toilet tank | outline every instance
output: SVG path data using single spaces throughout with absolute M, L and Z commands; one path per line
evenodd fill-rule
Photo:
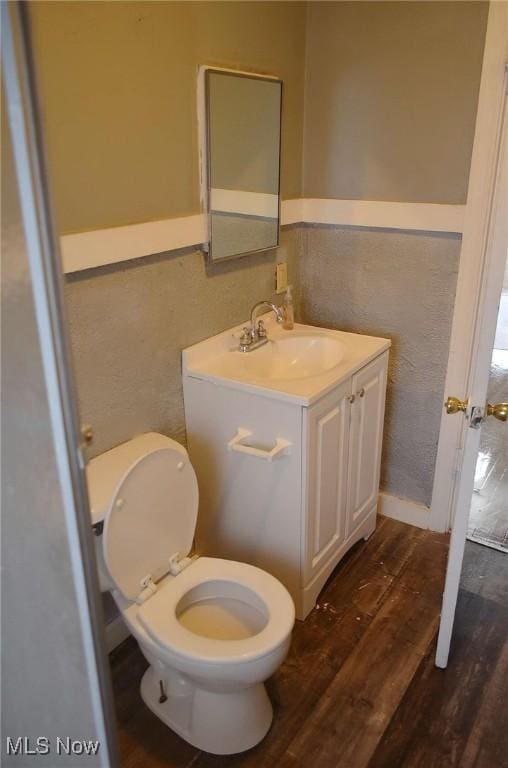
M 166 448 L 174 443 L 171 439 L 158 433 L 144 433 L 92 459 L 86 467 L 86 473 L 92 526 L 94 530 L 94 540 L 100 587 L 102 592 L 108 592 L 115 588 L 105 564 L 102 543 L 102 530 L 105 518 L 114 497 L 116 490 L 130 468 L 143 457 L 153 451 L 162 448 Z

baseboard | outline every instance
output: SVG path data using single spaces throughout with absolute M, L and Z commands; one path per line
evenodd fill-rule
M 124 641 L 128 637 L 130 633 L 128 629 L 120 615 L 119 615 L 107 623 L 105 627 L 106 645 L 107 652 L 108 654 Z
M 382 492 L 379 494 L 378 509 L 379 514 L 399 521 L 408 524 L 425 529 L 429 529 L 430 513 L 430 508 L 424 505 L 417 503 L 405 498 L 395 496 Z

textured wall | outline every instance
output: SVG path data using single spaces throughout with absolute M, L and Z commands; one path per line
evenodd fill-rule
M 107 2 L 40 2 L 30 3 L 30 8 L 52 178 L 60 231 L 70 232 L 199 213 L 198 152 L 196 91 L 198 66 L 206 64 L 276 75 L 284 80 L 283 144 L 281 190 L 283 198 L 300 197 L 306 3 L 300 2 Z
M 466 198 L 488 7 L 488 2 L 309 2 L 308 9 L 305 101 L 304 175 L 303 197 L 312 197 L 445 203 L 463 203 Z
M 298 314 L 304 322 L 389 337 L 392 343 L 382 475 L 383 490 L 426 504 L 430 504 L 460 247 L 459 237 L 383 230 L 340 229 L 331 227 L 294 227 L 282 232 L 282 242 L 287 255 L 290 279 L 298 288 L 295 300 Z M 95 427 L 94 456 L 140 432 L 155 428 L 185 443 L 180 355 L 183 348 L 246 319 L 252 303 L 273 293 L 275 251 L 205 268 L 200 252 L 181 251 L 70 276 L 66 291 L 82 419 Z
M 308 227 L 303 230 L 298 279 L 300 287 L 300 314 L 304 322 L 363 333 L 389 337 L 392 341 L 381 484 L 385 491 L 426 504 L 430 504 L 441 413 L 461 240 L 454 236 L 391 231 Z
M 91 767 L 105 764 L 98 757 L 58 756 L 55 751 L 57 736 L 75 739 L 97 739 L 81 628 L 66 530 L 65 513 L 58 474 L 33 301 L 32 286 L 28 265 L 8 129 L 2 108 L 2 262 L 1 285 L 2 309 L 2 707 L 2 739 L 0 763 L 4 766 L 70 766 L 85 765 Z M 38 735 L 51 738 L 53 749 L 48 756 L 5 756 L 7 738 L 29 737 L 33 748 Z
M 154 429 L 185 443 L 185 432 L 181 375 L 181 349 L 247 319 L 253 303 L 273 295 L 276 250 L 205 268 L 202 253 L 189 251 L 173 252 L 74 275 L 68 278 L 66 293 L 81 416 L 94 427 L 93 456 L 141 432 Z M 294 228 L 281 233 L 289 268 L 289 280 L 294 279 L 301 230 Z

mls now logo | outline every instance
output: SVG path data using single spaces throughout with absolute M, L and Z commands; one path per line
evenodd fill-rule
M 6 755 L 47 755 L 53 752 L 59 755 L 97 755 L 101 743 L 97 740 L 75 740 L 68 737 L 63 738 L 57 737 L 54 746 L 48 737 L 40 736 L 33 740 L 28 737 L 19 737 L 15 739 L 10 737 L 6 737 Z

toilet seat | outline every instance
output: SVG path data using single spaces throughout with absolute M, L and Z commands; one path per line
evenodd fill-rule
M 214 663 L 225 665 L 253 660 L 269 653 L 278 647 L 283 639 L 289 635 L 294 623 L 294 606 L 289 594 L 279 581 L 269 574 L 251 565 L 215 558 L 202 557 L 197 559 L 176 577 L 168 580 L 145 602 L 138 609 L 137 614 L 139 621 L 149 635 L 158 645 L 187 660 Z M 266 624 L 258 633 L 241 640 L 230 640 L 214 639 L 196 634 L 185 627 L 177 617 L 177 606 L 189 591 L 204 584 L 223 581 L 244 588 L 244 598 L 251 592 L 253 608 L 258 608 L 261 603 L 266 614 Z
M 104 514 L 104 526 L 102 541 L 104 561 L 112 581 L 126 600 L 141 601 L 154 585 L 170 571 L 176 573 L 179 569 L 178 562 L 186 557 L 191 549 L 196 525 L 198 505 L 198 488 L 196 476 L 185 449 L 169 438 L 151 432 L 132 441 L 134 446 L 129 445 L 128 461 L 122 455 L 117 460 L 116 472 L 112 472 L 111 462 L 101 464 L 102 472 L 95 466 L 92 505 L 98 508 L 108 500 Z M 114 449 L 111 453 L 120 453 Z

